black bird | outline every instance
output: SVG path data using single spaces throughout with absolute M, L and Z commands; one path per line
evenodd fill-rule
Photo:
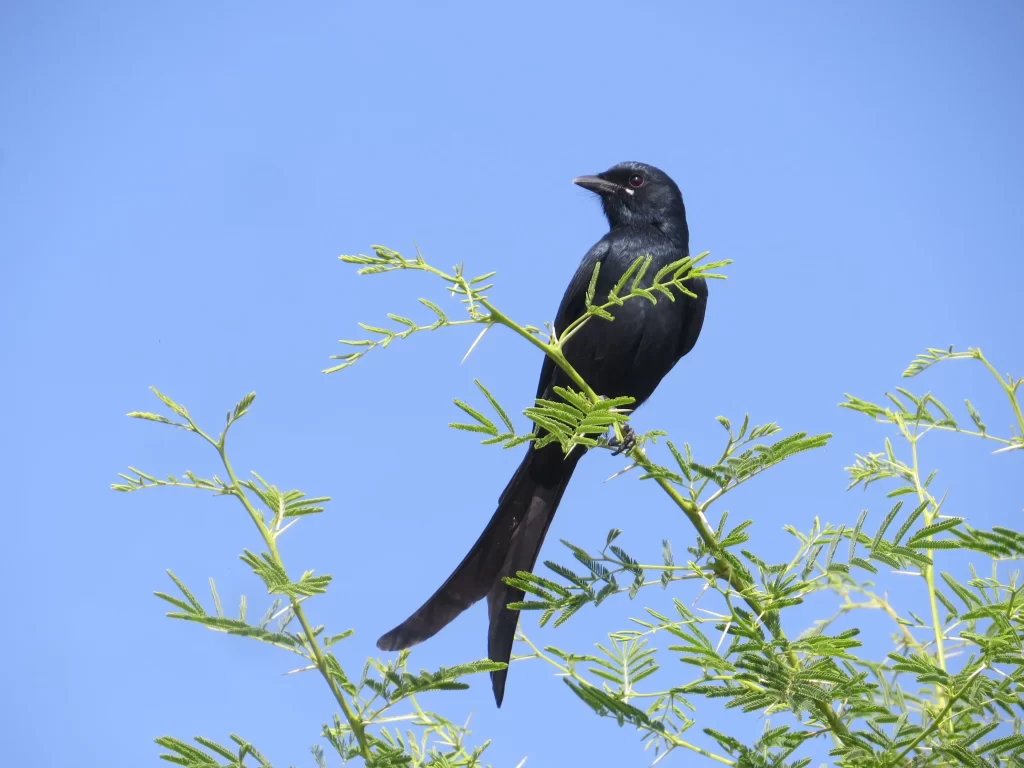
M 524 593 L 503 583 L 502 578 L 534 568 L 543 540 L 583 450 L 578 447 L 565 457 L 556 442 L 537 451 L 531 443 L 523 460 L 500 497 L 495 513 L 474 546 L 447 580 L 411 617 L 379 639 L 377 645 L 383 652 L 404 649 L 428 639 L 486 595 L 489 613 L 488 656 L 493 661 L 509 662 L 519 613 L 505 606 L 523 599 Z M 587 252 L 562 298 L 554 324 L 557 333 L 585 312 L 585 295 L 596 263 L 601 264 L 594 301 L 604 303 L 608 292 L 636 259 L 649 254 L 653 259 L 643 281 L 648 285 L 659 268 L 689 255 L 689 235 L 682 195 L 673 180 L 661 170 L 642 163 L 625 162 L 597 175 L 575 178 L 574 183 L 599 195 L 611 230 Z M 707 295 L 706 281 L 699 277 L 686 283 L 698 298 L 680 296 L 673 302 L 661 296 L 656 304 L 635 298 L 614 309 L 614 322 L 592 318 L 567 343 L 564 352 L 569 362 L 598 394 L 609 397 L 633 396 L 636 408 L 646 400 L 677 361 L 694 347 L 703 324 Z M 553 386 L 572 386 L 567 376 L 545 356 L 536 397 L 557 400 Z M 491 672 L 493 693 L 499 708 L 503 699 L 507 670 Z

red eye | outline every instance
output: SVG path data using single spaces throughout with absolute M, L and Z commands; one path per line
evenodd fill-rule
M 634 188 L 638 188 L 642 186 L 645 182 L 645 180 L 642 176 L 634 174 L 635 175 L 630 176 L 628 180 L 629 185 Z

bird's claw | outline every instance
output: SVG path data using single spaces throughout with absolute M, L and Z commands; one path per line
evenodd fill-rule
M 621 441 L 616 437 L 609 439 L 609 446 L 613 448 L 612 456 L 616 456 L 624 453 L 629 454 L 637 444 L 637 436 L 634 430 L 627 424 L 622 425 L 623 440 Z

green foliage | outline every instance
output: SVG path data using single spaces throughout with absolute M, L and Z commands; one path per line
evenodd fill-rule
M 836 764 L 845 766 L 1024 765 L 1024 737 L 1020 731 L 1024 669 L 1024 591 L 1015 572 L 1004 573 L 999 564 L 1024 557 L 1024 535 L 1003 526 L 982 531 L 941 512 L 942 501 L 930 491 L 936 474 L 923 475 L 918 444 L 931 430 L 962 432 L 953 414 L 933 397 L 900 390 L 885 407 L 851 396 L 841 405 L 893 426 L 909 447 L 910 457 L 902 457 L 888 438 L 883 452 L 861 455 L 848 470 L 852 487 L 879 482 L 895 483 L 888 496 L 915 495 L 914 506 L 899 498 L 871 529 L 867 510 L 852 527 L 814 522 L 809 532 L 786 526 L 798 546 L 793 559 L 770 563 L 747 549 L 749 520 L 729 530 L 723 513 L 711 541 L 699 534 L 685 566 L 676 565 L 670 544 L 663 543 L 663 564 L 642 564 L 618 542 L 621 531 L 613 529 L 599 555 L 563 541 L 583 571 L 547 561 L 552 578 L 520 573 L 510 581 L 531 596 L 518 607 L 539 612 L 541 625 L 557 615 L 563 621 L 588 604 L 596 605 L 619 593 L 637 599 L 644 588 L 700 580 L 704 591 L 718 594 L 721 608 L 694 612 L 676 598 L 672 616 L 645 607 L 645 617 L 633 619 L 634 627 L 609 634 L 610 647 L 598 645 L 600 656 L 574 653 L 552 646 L 540 649 L 520 632 L 528 657 L 551 663 L 572 691 L 599 715 L 636 728 L 658 755 L 682 748 L 730 765 L 806 765 L 810 758 L 798 756 L 804 742 L 829 734 Z M 774 423 L 749 430 L 747 419 L 734 434 L 729 420 L 719 418 L 729 437 L 721 459 L 713 464 L 697 463 L 689 446 L 666 445 L 676 464 L 671 470 L 658 465 L 644 474 L 683 488 L 702 518 L 723 493 L 796 453 L 822 445 L 828 436 L 795 435 L 768 445 L 753 442 L 780 432 Z M 695 723 L 698 697 L 721 700 L 727 708 L 785 718 L 786 725 L 769 728 L 759 742 L 704 727 L 725 754 L 714 755 L 682 737 Z M 859 630 L 828 631 L 837 618 L 862 609 L 883 610 L 897 629 L 895 650 L 880 662 L 862 656 Z M 919 581 L 929 616 L 901 615 L 869 580 L 882 566 Z M 784 629 L 786 610 L 826 590 L 841 598 L 839 611 L 790 638 Z M 936 568 L 936 558 L 954 548 L 992 558 L 992 576 L 962 578 Z M 638 677 L 655 684 L 672 654 L 698 674 L 691 682 L 637 686 Z M 999 438 L 985 432 L 972 405 L 967 409 L 978 430 L 965 433 L 1015 446 L 1015 437 Z M 651 645 L 659 634 L 669 638 L 661 655 Z
M 449 427 L 457 430 L 481 433 L 488 436 L 480 442 L 485 445 L 502 444 L 506 448 L 511 448 L 533 439 L 533 434 L 517 435 L 513 424 L 504 410 L 497 401 L 479 380 L 474 379 L 474 382 L 487 399 L 489 404 L 498 416 L 502 423 L 504 431 L 499 430 L 492 420 L 488 418 L 468 404 L 458 399 L 454 400 L 455 405 L 472 418 L 477 423 L 450 423 Z
M 480 324 L 486 329 L 494 325 L 504 325 L 532 340 L 548 352 L 559 353 L 566 341 L 594 317 L 609 321 L 615 320 L 611 308 L 629 300 L 644 299 L 656 304 L 659 295 L 673 302 L 677 295 L 694 296 L 685 283 L 699 277 L 707 279 L 725 279 L 711 270 L 730 264 L 729 260 L 703 263 L 709 253 L 682 259 L 665 266 L 652 276 L 647 275 L 652 259 L 648 256 L 637 259 L 599 305 L 594 303 L 599 266 L 595 268 L 586 296 L 586 311 L 583 316 L 566 327 L 558 339 L 551 331 L 546 343 L 539 340 L 540 331 L 536 326 L 516 324 L 492 305 L 485 294 L 493 285 L 484 283 L 497 273 L 491 272 L 472 278 L 465 277 L 464 265 L 456 265 L 451 272 L 445 272 L 427 263 L 419 251 L 414 259 L 407 259 L 397 252 L 382 246 L 373 246 L 374 255 L 342 255 L 340 261 L 361 266 L 357 274 L 365 275 L 404 271 L 421 271 L 440 278 L 451 295 L 459 297 L 469 316 L 465 319 L 452 320 L 432 301 L 420 298 L 420 302 L 436 316 L 430 324 L 422 324 L 403 316 L 388 313 L 388 318 L 396 324 L 395 328 L 358 324 L 373 338 L 339 341 L 344 345 L 358 349 L 331 358 L 342 362 L 322 372 L 333 373 L 348 367 L 375 348 L 385 348 L 397 339 L 404 339 L 417 332 L 459 325 Z
M 651 256 L 641 257 L 634 262 L 610 290 L 603 303 L 595 304 L 595 293 L 600 270 L 600 263 L 595 265 L 585 297 L 585 313 L 563 329 L 559 342 L 563 344 L 593 317 L 603 320 L 614 321 L 614 316 L 611 309 L 631 299 L 642 298 L 656 305 L 659 296 L 674 302 L 678 296 L 697 297 L 686 285 L 687 281 L 700 277 L 707 279 L 724 279 L 723 275 L 711 271 L 730 264 L 731 260 L 701 263 L 710 254 L 706 252 L 695 257 L 686 257 L 662 267 L 649 281 L 645 282 L 652 260 Z
M 551 627 L 571 621 L 578 612 L 626 596 L 641 608 L 637 617 L 586 653 L 535 643 L 521 630 L 517 657 L 550 664 L 570 694 L 596 715 L 637 731 L 655 764 L 677 749 L 719 765 L 808 767 L 812 746 L 827 740 L 834 764 L 848 768 L 962 765 L 984 767 L 1023 766 L 1024 587 L 1012 565 L 1024 556 L 1024 534 L 1006 526 L 983 530 L 943 511 L 944 495 L 936 495 L 936 471 L 925 470 L 920 446 L 929 433 L 955 433 L 995 443 L 1001 460 L 1018 461 L 1024 428 L 1018 393 L 1022 380 L 1000 374 L 978 350 L 928 349 L 903 374 L 911 378 L 946 360 L 973 359 L 987 368 L 1008 400 L 1017 428 L 1008 435 L 995 435 L 969 399 L 962 418 L 932 395 L 896 388 L 881 405 L 848 394 L 841 407 L 867 416 L 890 430 L 879 450 L 858 455 L 847 469 L 851 488 L 882 484 L 890 500 L 882 511 L 863 510 L 855 521 L 784 526 L 794 542 L 789 558 L 757 551 L 751 518 L 735 524 L 713 506 L 738 486 L 827 443 L 831 434 L 783 433 L 779 425 L 717 418 L 725 432 L 724 445 L 709 454 L 654 430 L 637 437 L 623 470 L 659 486 L 696 534 L 679 557 L 668 539 L 660 543 L 660 557 L 643 558 L 621 529 L 611 529 L 600 546 L 587 548 L 562 540 L 568 561 L 546 560 L 543 573 L 520 572 L 505 580 L 525 593 L 513 607 Z M 274 598 L 259 622 L 247 620 L 244 598 L 235 619 L 226 615 L 211 580 L 212 611 L 169 571 L 175 590 L 156 595 L 174 609 L 167 615 L 218 632 L 262 641 L 304 658 L 295 672 L 317 672 L 330 689 L 339 710 L 321 734 L 342 761 L 359 760 L 374 766 L 478 766 L 487 744 L 469 747 L 466 728 L 420 708 L 418 696 L 466 687 L 463 677 L 502 667 L 486 660 L 430 672 L 409 672 L 407 651 L 386 662 L 370 659 L 358 675 L 348 674 L 332 651 L 352 630 L 331 635 L 306 619 L 307 604 L 330 587 L 330 575 L 290 576 L 277 549 L 277 538 L 299 519 L 322 511 L 327 499 L 279 489 L 258 475 L 239 482 L 226 456 L 228 428 L 249 411 L 254 395 L 242 399 L 215 440 L 200 429 L 183 406 L 156 392 L 173 417 L 137 412 L 129 415 L 196 433 L 219 452 L 228 478 L 169 477 L 165 480 L 132 468 L 113 489 L 126 492 L 161 486 L 188 487 L 237 498 L 257 528 L 265 546 L 240 556 Z M 626 301 L 686 300 L 693 277 L 720 278 L 702 254 L 651 273 L 651 258 L 640 258 L 604 297 L 597 294 L 599 266 L 590 277 L 584 315 L 557 334 L 510 320 L 486 296 L 493 272 L 469 279 L 461 264 L 448 272 L 377 246 L 371 256 L 342 256 L 365 274 L 415 270 L 439 278 L 462 303 L 468 316 L 452 321 L 433 301 L 420 300 L 435 315 L 429 324 L 390 314 L 394 328 L 361 325 L 374 338 L 343 342 L 357 351 L 337 356 L 339 371 L 373 350 L 421 331 L 463 324 L 481 325 L 474 347 L 490 327 L 503 326 L 547 355 L 573 383 L 522 411 L 534 427 L 518 434 L 506 408 L 477 380 L 482 406 L 454 400 L 466 420 L 449 425 L 507 449 L 529 441 L 573 448 L 610 448 L 609 430 L 621 441 L 628 427 L 630 398 L 604 399 L 567 363 L 564 344 L 589 321 L 614 322 L 614 310 Z M 197 737 L 194 746 L 166 736 L 158 740 L 165 760 L 190 767 L 268 763 L 249 743 L 232 734 L 230 747 Z M 892 621 L 892 649 L 880 658 L 867 654 L 861 630 L 836 624 L 865 610 L 879 611 Z M 722 706 L 763 720 L 759 735 L 715 729 L 701 703 Z M 874 581 L 884 570 L 916 592 L 915 610 L 901 610 Z M 835 600 L 834 613 L 810 623 L 795 609 L 813 596 Z M 674 591 L 670 608 L 657 610 L 641 602 L 654 589 Z M 318 766 L 327 765 L 322 745 L 312 750 Z
M 182 406 L 154 389 L 158 398 L 183 421 L 177 422 L 157 414 L 133 412 L 132 417 L 178 427 L 197 434 L 219 452 L 228 480 L 204 479 L 186 471 L 184 481 L 169 475 L 167 481 L 135 469 L 121 476 L 126 482 L 112 485 L 113 490 L 131 492 L 154 487 L 188 487 L 237 498 L 257 528 L 267 549 L 257 554 L 245 548 L 240 557 L 275 598 L 257 623 L 247 619 L 247 599 L 242 597 L 236 618 L 225 615 L 214 581 L 209 583 L 214 611 L 210 612 L 184 583 L 168 570 L 175 594 L 156 591 L 155 595 L 173 608 L 167 617 L 197 624 L 213 631 L 260 641 L 302 657 L 302 662 L 291 673 L 317 672 L 332 692 L 340 713 L 320 733 L 344 763 L 356 759 L 373 766 L 478 766 L 487 743 L 472 747 L 466 743 L 469 730 L 421 707 L 416 697 L 433 692 L 467 689 L 466 677 L 506 666 L 485 660 L 432 671 L 409 672 L 407 651 L 389 663 L 369 660 L 357 678 L 347 673 L 331 648 L 353 634 L 352 629 L 331 635 L 321 625 L 311 626 L 306 614 L 307 601 L 329 589 L 331 577 L 306 570 L 297 579 L 290 576 L 277 548 L 277 538 L 303 517 L 322 512 L 328 497 L 309 498 L 298 490 L 283 491 L 252 472 L 253 480 L 237 480 L 225 448 L 228 427 L 247 413 L 256 395 L 248 394 L 227 416 L 227 426 L 216 440 L 201 429 Z M 194 745 L 166 735 L 157 739 L 165 761 L 192 768 L 212 768 L 216 766 L 270 766 L 266 758 L 249 742 L 232 733 L 232 747 L 198 736 Z M 326 765 L 323 746 L 316 745 L 312 751 L 319 766 Z
M 271 763 L 247 741 L 232 733 L 230 737 L 235 746 L 230 747 L 203 737 L 194 737 L 197 747 L 171 737 L 159 737 L 155 743 L 169 751 L 160 756 L 166 761 L 191 768 L 243 768 L 243 766 L 259 766 L 259 768 L 271 768 Z
M 419 299 L 420 303 L 432 312 L 435 317 L 431 323 L 421 325 L 406 317 L 388 313 L 388 318 L 398 325 L 399 329 L 392 329 L 360 323 L 362 329 L 374 335 L 374 338 L 355 340 L 340 340 L 341 344 L 357 348 L 357 351 L 336 355 L 331 358 L 342 362 L 322 372 L 333 373 L 352 365 L 374 348 L 387 348 L 395 339 L 404 339 L 419 331 L 435 330 L 445 327 L 478 323 L 488 324 L 496 320 L 481 311 L 487 297 L 484 292 L 493 286 L 483 283 L 496 273 L 492 272 L 473 278 L 466 278 L 462 264 L 455 266 L 450 274 L 428 265 L 418 251 L 415 259 L 410 260 L 403 257 L 397 252 L 382 246 L 373 246 L 374 255 L 340 256 L 341 260 L 346 263 L 364 265 L 357 271 L 360 276 L 405 270 L 422 271 L 438 276 L 447 283 L 447 289 L 453 296 L 459 296 L 469 315 L 469 319 L 451 321 L 438 305 L 428 299 Z
M 681 452 L 670 440 L 667 444 L 675 464 L 675 469 L 655 464 L 649 465 L 639 479 L 661 479 L 684 488 L 691 501 L 704 511 L 725 494 L 769 468 L 803 452 L 826 446 L 831 434 L 809 436 L 801 431 L 769 443 L 761 442 L 765 438 L 778 434 L 782 429 L 774 423 L 750 427 L 749 416 L 745 416 L 738 433 L 733 433 L 730 420 L 724 417 L 717 419 L 729 436 L 718 460 L 709 464 L 697 462 L 693 457 L 691 446 L 686 442 Z M 705 497 L 710 485 L 715 487 L 713 492 Z
M 544 435 L 535 441 L 538 448 L 557 441 L 563 452 L 568 454 L 575 445 L 593 447 L 605 443 L 597 438 L 604 436 L 610 428 L 621 427 L 626 423 L 628 416 L 623 407 L 633 404 L 634 398 L 622 397 L 600 400 L 595 402 L 568 388 L 554 387 L 553 392 L 559 396 L 561 402 L 537 398 L 535 407 L 528 408 L 523 412 L 530 420 L 544 431 Z

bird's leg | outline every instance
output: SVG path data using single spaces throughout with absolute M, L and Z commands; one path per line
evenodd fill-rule
M 623 440 L 621 441 L 616 437 L 612 437 L 609 441 L 609 447 L 614 448 L 612 455 L 616 456 L 624 453 L 629 454 L 637 444 L 637 434 L 628 423 L 622 425 Z

